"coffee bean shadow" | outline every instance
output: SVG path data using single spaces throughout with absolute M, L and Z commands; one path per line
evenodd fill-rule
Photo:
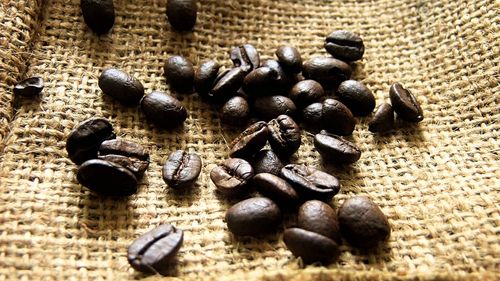
M 157 273 L 144 273 L 136 271 L 134 271 L 133 278 L 131 279 L 136 280 L 148 280 L 144 278 L 146 278 L 150 277 L 154 278 L 151 280 L 159 280 L 160 276 L 162 276 L 166 279 L 168 279 L 168 277 L 174 277 L 179 276 L 180 272 L 179 271 L 179 267 L 181 267 L 180 263 L 177 257 L 177 255 L 162 271 L 161 273 L 155 272 Z M 159 278 L 156 278 L 157 275 Z
M 323 171 L 328 173 L 334 176 L 339 180 L 341 184 L 341 188 L 339 193 L 351 192 L 356 193 L 360 193 L 360 186 L 363 186 L 363 178 L 359 176 L 360 169 L 356 163 L 343 165 L 339 165 L 334 163 L 330 160 L 325 159 L 321 158 L 320 167 Z
M 392 248 L 388 246 L 388 243 L 383 243 L 376 248 L 368 249 L 363 249 L 352 247 L 346 242 L 344 242 L 345 247 L 348 247 L 354 258 L 358 264 L 363 263 L 368 265 L 373 264 L 380 264 L 390 262 L 393 258 Z
M 40 94 L 32 97 L 26 97 L 20 96 L 13 94 L 12 102 L 11 102 L 14 113 L 20 109 L 21 107 L 26 112 L 34 112 L 43 111 L 42 105 L 44 96 L 43 90 Z
M 352 62 L 350 63 L 352 70 L 351 78 L 350 79 L 361 81 L 365 80 L 368 76 L 369 75 L 365 70 L 365 65 L 364 61 L 358 61 L 356 62 Z
M 180 189 L 174 189 L 167 186 L 168 191 L 168 195 L 173 199 L 180 202 L 184 201 L 193 202 L 195 198 L 200 198 L 202 193 L 200 187 L 200 183 L 196 183 L 191 186 Z
M 396 117 L 395 124 L 395 128 L 392 130 L 387 132 L 374 134 L 373 139 L 377 146 L 383 146 L 388 143 L 395 141 L 404 142 L 408 144 L 418 145 L 424 142 L 425 138 L 421 129 L 421 124 L 419 123 L 406 122 Z

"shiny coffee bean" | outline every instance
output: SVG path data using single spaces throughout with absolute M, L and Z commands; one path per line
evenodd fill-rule
M 406 121 L 413 122 L 419 122 L 423 120 L 423 113 L 422 109 L 420 105 L 413 94 L 408 90 L 404 88 L 400 83 L 396 83 L 391 86 L 390 91 L 390 98 L 392 106 L 394 110 L 398 115 L 402 119 Z
M 171 153 L 166 161 L 163 166 L 162 175 L 163 179 L 168 186 L 175 189 L 179 189 L 188 187 L 193 185 L 197 179 L 201 171 L 202 165 L 202 161 L 199 155 L 181 150 L 178 150 Z
M 261 173 L 255 175 L 252 180 L 253 183 L 260 194 L 271 199 L 279 205 L 288 208 L 296 206 L 298 202 L 299 198 L 297 193 L 289 183 L 277 176 L 269 173 Z
M 277 57 L 279 62 L 282 66 L 283 68 L 286 72 L 297 73 L 301 72 L 302 68 L 302 60 L 301 56 L 299 52 L 295 47 L 289 46 L 282 46 L 278 48 L 278 49 L 275 53 Z
M 394 112 L 392 107 L 389 103 L 384 103 L 378 108 L 369 124 L 368 130 L 374 133 L 381 133 L 389 131 L 394 128 Z
M 103 141 L 110 139 L 114 139 L 116 136 L 113 130 L 113 128 L 109 121 L 103 118 L 91 118 L 79 124 L 68 136 L 66 144 L 66 149 L 69 157 L 74 163 L 79 165 L 87 160 L 97 158 L 97 154 L 99 147 Z
M 253 97 L 266 96 L 272 94 L 279 85 L 278 79 L 279 79 L 278 73 L 274 70 L 268 67 L 261 67 L 251 71 L 244 79 L 242 88 L 249 96 Z
M 177 253 L 183 242 L 183 231 L 169 224 L 163 224 L 147 232 L 135 240 L 133 242 L 128 248 L 127 258 L 130 265 L 135 269 L 141 272 L 148 273 L 159 273 L 163 275 L 169 275 L 169 269 L 175 261 Z
M 133 194 L 137 191 L 137 179 L 132 172 L 124 167 L 112 162 L 107 161 L 100 159 L 92 159 L 84 162 L 78 169 L 77 178 L 78 182 L 92 191 L 99 194 L 109 196 L 129 196 Z
M 200 96 L 204 97 L 208 95 L 212 88 L 215 80 L 219 72 L 220 66 L 216 61 L 210 60 L 201 64 L 195 73 L 194 78 L 194 87 L 196 91 Z
M 351 135 L 354 130 L 356 123 L 356 121 L 351 111 L 344 104 L 339 101 L 332 99 L 327 99 L 323 101 L 322 114 L 321 118 L 323 126 L 323 128 L 332 133 L 344 136 Z
M 115 20 L 115 13 L 114 9 L 113 0 L 80 0 L 80 6 L 84 20 L 88 27 L 97 34 L 100 35 L 107 33 L 111 29 L 114 24 Z
M 280 115 L 268 122 L 269 138 L 268 138 L 271 148 L 279 155 L 286 158 L 296 152 L 299 148 L 301 144 L 301 131 L 299 127 L 292 118 L 287 115 Z
M 31 77 L 22 81 L 15 85 L 13 91 L 15 95 L 27 97 L 35 96 L 39 94 L 43 90 L 44 86 L 44 82 L 42 78 L 40 77 Z
M 147 168 L 149 164 L 149 153 L 139 144 L 130 141 L 119 139 L 113 139 L 111 140 L 107 140 L 101 143 L 98 154 L 100 159 L 116 163 L 130 170 L 138 179 L 142 177 Z
M 266 144 L 269 132 L 267 124 L 263 121 L 259 121 L 251 125 L 246 129 L 237 137 L 231 142 L 230 147 L 231 147 L 230 154 L 231 157 L 248 158 L 255 154 Z
M 220 111 L 220 118 L 222 123 L 231 125 L 240 126 L 246 124 L 249 118 L 250 114 L 250 110 L 248 102 L 244 97 L 236 96 L 229 99 L 223 106 Z
M 357 35 L 349 31 L 343 30 L 338 30 L 333 32 L 326 37 L 325 47 L 326 51 L 336 58 L 346 61 L 355 61 L 361 59 L 364 53 L 364 44 L 361 38 Z
M 125 105 L 134 106 L 138 104 L 140 100 L 144 95 L 144 88 L 141 82 L 137 79 L 121 70 L 114 68 L 110 68 L 103 71 L 100 76 L 98 80 L 98 84 L 103 93 L 110 96 L 114 98 Z
M 184 123 L 184 122 L 187 117 L 187 111 L 177 99 L 173 97 L 162 92 L 155 91 L 143 97 L 141 101 L 141 106 L 142 110 L 146 116 L 146 118 L 160 127 L 169 129 L 177 127 Z
M 209 95 L 213 99 L 221 101 L 225 101 L 236 94 L 237 91 L 239 90 L 243 83 L 246 73 L 242 68 L 238 67 L 225 72 L 219 74 L 214 83 L 214 85 Z
M 295 117 L 297 113 L 297 109 L 295 103 L 289 98 L 284 96 L 278 95 L 273 96 L 267 96 L 256 98 L 253 104 L 253 108 L 256 115 L 262 119 L 267 121 L 277 117 L 280 115 L 287 115 L 293 117 Z
M 389 223 L 385 215 L 375 203 L 366 196 L 358 196 L 346 199 L 339 209 L 338 214 L 338 218 L 341 232 L 343 237 L 353 246 L 363 248 L 371 248 L 375 247 L 389 238 L 391 230 Z
M 351 164 L 359 160 L 361 156 L 361 152 L 359 148 L 354 144 L 340 137 L 330 134 L 323 130 L 318 134 L 315 135 L 314 141 L 314 145 L 316 149 L 321 155 L 325 160 L 333 162 L 337 164 Z
M 317 262 L 324 264 L 328 264 L 339 256 L 340 252 L 338 244 L 333 240 L 320 234 L 299 228 L 289 228 L 284 231 L 283 240 L 287 247 L 292 253 L 293 255 L 302 259 L 304 263 L 309 264 Z
M 297 227 L 323 235 L 334 240 L 340 244 L 341 242 L 341 236 L 338 223 L 337 212 L 331 207 L 327 204 L 323 202 L 316 200 L 307 201 L 301 205 L 298 211 L 297 222 Z
M 303 74 L 304 78 L 314 80 L 318 82 L 326 89 L 330 89 L 341 83 L 341 82 L 349 79 L 352 72 L 352 68 L 346 63 L 340 60 L 334 58 L 328 57 L 316 57 L 304 62 L 302 74 Z
M 103 160 L 117 164 L 127 169 L 133 173 L 138 180 L 143 176 L 149 165 L 149 161 L 146 161 L 121 155 L 113 154 L 108 154 L 106 155 L 99 155 L 97 159 Z
M 212 181 L 216 186 L 218 192 L 224 195 L 229 196 L 237 196 L 242 194 L 249 189 L 249 185 L 248 187 L 249 182 L 254 175 L 253 169 L 251 165 L 246 160 L 238 158 L 229 158 L 221 165 L 219 165 L 212 169 L 210 173 L 210 177 Z
M 257 197 L 244 200 L 230 207 L 226 213 L 225 219 L 229 230 L 231 232 L 235 235 L 242 236 L 255 236 L 272 232 L 276 230 L 281 220 L 281 212 L 278 206 L 270 199 L 263 197 Z
M 311 167 L 295 164 L 289 164 L 282 168 L 280 176 L 292 185 L 292 186 L 299 194 L 302 198 L 309 199 L 316 199 L 324 201 L 330 200 L 333 196 L 339 192 L 340 188 L 340 182 L 336 177 Z
M 189 31 L 193 29 L 195 25 L 197 18 L 197 0 L 167 0 L 167 7 L 166 12 L 167 18 L 170 24 L 175 30 L 182 31 Z
M 302 122 L 304 126 L 305 129 L 313 132 L 317 132 L 320 131 L 323 126 L 322 120 L 323 104 L 318 102 L 319 103 L 313 103 L 306 107 L 302 110 Z
M 340 101 L 349 108 L 354 115 L 365 116 L 369 114 L 374 110 L 375 106 L 375 98 L 371 91 L 363 84 L 361 82 L 354 80 L 346 80 L 340 84 L 336 92 L 339 100 Z
M 277 93 L 279 93 L 286 94 L 290 86 L 291 87 L 296 81 L 296 79 L 294 75 L 290 73 L 285 72 L 284 67 L 283 69 L 282 65 L 276 60 L 269 59 L 271 60 L 267 60 L 262 63 L 262 67 L 267 67 L 273 70 L 278 74 L 277 77 L 277 83 L 278 87 L 273 90 Z
M 194 68 L 192 63 L 186 58 L 182 56 L 173 56 L 168 58 L 164 66 L 164 74 L 166 78 L 168 84 L 171 86 L 172 90 L 183 93 L 192 93 L 193 89 L 194 77 Z
M 318 102 L 325 94 L 323 87 L 317 82 L 313 80 L 303 80 L 294 85 L 289 92 L 289 97 L 299 108 L 303 108 L 315 102 Z
M 264 173 L 268 173 L 276 175 L 279 175 L 282 168 L 283 168 L 283 164 L 279 158 L 272 150 L 265 149 L 260 151 L 252 158 L 251 163 L 254 170 L 255 174 Z
M 240 67 L 246 71 L 247 73 L 253 70 L 258 68 L 260 64 L 260 57 L 258 52 L 254 46 L 250 44 L 246 44 L 241 46 L 235 47 L 231 50 L 230 54 L 230 58 L 233 63 L 235 67 Z

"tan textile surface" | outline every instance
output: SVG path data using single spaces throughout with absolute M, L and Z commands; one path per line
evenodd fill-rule
M 164 222 L 170 222 L 185 231 L 185 242 L 180 250 L 177 277 L 181 279 L 250 280 L 336 280 L 430 279 L 451 280 L 479 279 L 494 280 L 500 278 L 500 167 L 499 2 L 492 0 L 455 1 L 451 0 L 431 1 L 417 0 L 328 1 L 200 0 L 196 32 L 181 35 L 172 31 L 166 21 L 164 0 L 115 0 L 116 22 L 110 34 L 98 38 L 83 23 L 78 0 L 0 0 L 0 258 L 0 280 L 132 279 L 146 277 L 135 272 L 127 263 L 126 250 L 131 241 L 146 231 Z M 368 118 L 360 118 L 352 139 L 363 151 L 362 159 L 350 169 L 323 167 L 338 176 L 344 186 L 332 202 L 337 207 L 346 198 L 356 194 L 370 195 L 389 217 L 393 231 L 389 243 L 374 253 L 361 253 L 343 245 L 340 260 L 327 267 L 311 266 L 304 269 L 285 247 L 280 237 L 282 232 L 259 239 L 235 238 L 230 235 L 223 220 L 225 211 L 231 203 L 216 196 L 208 175 L 213 166 L 227 157 L 227 143 L 237 132 L 220 125 L 216 108 L 203 103 L 196 95 L 181 98 L 190 113 L 184 127 L 171 132 L 159 129 L 148 123 L 138 108 L 127 108 L 102 95 L 96 80 L 104 67 L 120 67 L 140 79 L 148 92 L 155 90 L 169 91 L 164 81 L 162 66 L 168 56 L 178 54 L 187 56 L 196 64 L 212 57 L 229 68 L 228 50 L 233 46 L 247 42 L 254 44 L 265 58 L 270 58 L 280 44 L 294 44 L 305 58 L 327 55 L 322 46 L 324 37 L 334 29 L 349 29 L 361 35 L 367 50 L 354 75 L 374 91 L 378 104 L 388 100 L 389 84 L 399 81 L 415 93 L 425 112 L 424 122 L 382 137 L 373 135 L 367 131 Z M 150 150 L 152 162 L 138 192 L 127 200 L 103 199 L 90 193 L 75 181 L 77 166 L 68 159 L 64 148 L 66 136 L 75 125 L 93 115 L 110 118 L 119 136 L 139 142 Z M 204 160 L 202 173 L 192 193 L 176 194 L 167 189 L 161 178 L 161 164 L 175 148 L 199 152 Z M 11 89 L 15 82 L 32 75 L 41 75 L 47 83 L 40 99 L 14 99 Z M 322 164 L 309 136 L 303 134 L 303 144 L 293 161 L 318 166 Z M 294 223 L 289 218 L 280 229 Z

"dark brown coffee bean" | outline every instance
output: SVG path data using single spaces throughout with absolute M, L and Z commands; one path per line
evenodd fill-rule
M 336 177 L 311 167 L 295 164 L 289 164 L 282 168 L 280 176 L 292 185 L 302 198 L 311 199 L 316 199 L 324 201 L 330 200 L 333 196 L 339 192 L 340 188 L 340 182 Z
M 343 237 L 353 246 L 363 248 L 372 248 L 385 241 L 389 238 L 391 230 L 389 223 L 385 215 L 375 203 L 366 196 L 358 196 L 346 199 L 339 209 L 338 214 L 338 218 L 341 232 Z
M 214 85 L 214 82 L 219 72 L 220 66 L 216 61 L 210 60 L 200 65 L 194 76 L 194 87 L 198 94 L 203 97 L 207 96 L 210 91 Z
M 302 68 L 302 60 L 301 56 L 299 52 L 295 47 L 289 46 L 282 46 L 278 48 L 278 49 L 275 53 L 279 61 L 283 68 L 286 72 L 297 73 L 301 72 Z
M 284 231 L 283 240 L 286 245 L 293 255 L 302 259 L 304 263 L 309 264 L 317 262 L 328 264 L 333 260 L 339 256 L 340 252 L 339 247 L 335 241 L 323 235 L 302 229 L 298 228 L 289 228 Z
M 404 88 L 401 84 L 396 83 L 391 86 L 390 91 L 390 98 L 392 106 L 400 118 L 406 121 L 413 122 L 419 122 L 423 120 L 423 113 L 422 109 L 420 105 L 413 94 L 408 90 Z
M 177 253 L 183 242 L 183 231 L 169 224 L 163 224 L 147 232 L 138 238 L 129 246 L 127 256 L 129 264 L 135 269 L 141 272 L 148 273 L 159 273 L 163 275 L 169 275 L 169 268 L 175 261 Z
M 194 68 L 192 63 L 186 58 L 182 56 L 173 56 L 168 58 L 164 66 L 164 74 L 166 78 L 168 84 L 171 86 L 172 90 L 183 93 L 192 93 L 193 89 L 194 77 Z
M 69 157 L 74 163 L 79 165 L 87 160 L 97 158 L 98 149 L 102 142 L 109 139 L 114 139 L 116 136 L 113 130 L 113 128 L 109 121 L 103 118 L 91 118 L 79 124 L 69 135 L 67 139 L 66 148 Z
M 394 112 L 391 105 L 387 103 L 384 103 L 378 108 L 369 124 L 368 130 L 374 133 L 381 133 L 389 131 L 394 128 Z
M 113 139 L 111 140 L 107 140 L 102 143 L 99 148 L 99 157 L 97 158 L 104 160 L 116 163 L 128 169 L 133 172 L 137 179 L 141 178 L 149 165 L 149 153 L 139 144 L 133 142 L 120 139 Z
M 318 57 L 310 59 L 303 64 L 303 69 L 302 73 L 306 79 L 310 79 L 314 80 L 318 82 L 326 89 L 330 89 L 336 86 L 342 82 L 350 78 L 352 72 L 352 68 L 346 63 L 340 60 L 334 58 L 328 57 Z
M 294 153 L 298 150 L 301 144 L 301 131 L 299 127 L 292 118 L 287 115 L 279 115 L 278 117 L 268 122 L 269 138 L 269 142 L 272 149 L 279 155 L 283 157 L 288 157 Z
M 333 32 L 326 37 L 325 47 L 326 51 L 336 58 L 346 61 L 355 61 L 361 59 L 364 53 L 364 44 L 361 38 L 357 35 L 349 31 L 343 30 L 338 30 Z
M 289 97 L 298 107 L 303 108 L 315 102 L 317 102 L 325 95 L 323 87 L 317 82 L 313 80 L 303 80 L 294 85 L 289 92 Z
M 253 158 L 251 163 L 254 170 L 255 174 L 262 173 L 268 173 L 278 175 L 283 167 L 282 163 L 278 156 L 271 150 L 264 149 L 258 152 Z
M 100 76 L 98 80 L 98 84 L 103 93 L 110 96 L 114 98 L 125 105 L 134 106 L 138 104 L 140 100 L 144 95 L 144 89 L 142 83 L 137 79 L 126 73 L 121 70 L 113 68 L 110 68 L 103 71 Z
M 163 167 L 162 174 L 163 180 L 167 183 L 169 187 L 176 189 L 185 188 L 193 185 L 197 179 L 201 171 L 202 165 L 202 161 L 199 155 L 181 150 L 178 150 L 172 153 L 171 153 Z
M 137 179 L 132 172 L 124 167 L 114 163 L 100 159 L 92 159 L 84 162 L 78 169 L 77 178 L 78 182 L 92 191 L 99 194 L 109 196 L 129 196 L 133 194 L 137 191 Z
M 272 94 L 277 87 L 279 87 L 278 77 L 278 73 L 274 70 L 268 67 L 260 67 L 252 71 L 244 78 L 242 87 L 246 94 L 252 97 L 266 96 Z
M 344 104 L 339 101 L 332 99 L 327 99 L 323 101 L 322 114 L 321 118 L 323 126 L 329 132 L 344 136 L 351 135 L 354 130 L 356 123 L 356 121 L 351 111 Z
M 302 110 L 302 120 L 304 127 L 305 128 L 310 131 L 315 132 L 316 132 L 320 131 L 322 126 L 323 126 L 322 120 L 323 104 L 318 102 L 319 103 L 313 103 L 306 107 Z
M 342 138 L 330 134 L 323 130 L 318 134 L 315 135 L 314 141 L 314 145 L 316 149 L 321 155 L 325 160 L 332 161 L 338 164 L 351 164 L 359 160 L 361 155 L 361 151 L 352 143 Z
M 44 86 L 44 82 L 42 78 L 40 77 L 31 77 L 22 81 L 15 85 L 13 91 L 15 95 L 29 97 L 38 95 L 43 90 Z
M 257 197 L 244 200 L 232 206 L 226 213 L 225 219 L 229 230 L 235 235 L 242 236 L 255 236 L 272 232 L 276 230 L 281 220 L 281 212 L 278 206 L 270 199 L 263 197 Z
M 365 116 L 369 114 L 374 110 L 375 106 L 375 98 L 371 91 L 363 84 L 361 82 L 354 80 L 346 80 L 340 84 L 337 90 L 337 95 L 339 100 L 350 109 L 353 114 L 360 116 Z
M 242 85 L 243 81 L 245 77 L 246 73 L 242 68 L 238 67 L 230 70 L 226 72 L 221 73 L 216 79 L 213 87 L 209 95 L 212 98 L 216 100 L 222 100 L 224 101 L 235 95 Z
M 280 63 L 276 60 L 270 60 L 267 60 L 262 63 L 262 67 L 267 67 L 271 69 L 277 73 L 278 74 L 277 79 L 277 88 L 273 89 L 276 93 L 279 93 L 286 94 L 289 88 L 296 82 L 296 78 L 293 74 L 289 73 L 286 73 L 284 69 Z
M 108 154 L 106 155 L 100 155 L 99 154 L 98 159 L 103 160 L 117 164 L 127 169 L 133 173 L 137 179 L 140 179 L 143 175 L 147 169 L 149 165 L 149 161 L 146 161 L 135 158 L 127 157 L 122 155 L 112 154 Z
M 271 96 L 260 97 L 256 99 L 253 104 L 254 111 L 256 115 L 262 119 L 267 121 L 277 117 L 280 115 L 287 115 L 295 117 L 297 113 L 297 109 L 294 103 L 290 98 L 284 96 L 277 95 Z
M 277 176 L 269 173 L 261 173 L 255 175 L 252 180 L 253 183 L 256 187 L 257 191 L 264 196 L 268 197 L 281 206 L 288 207 L 293 207 L 297 205 L 299 197 L 297 193 L 289 183 Z
M 177 99 L 162 92 L 155 91 L 143 97 L 141 101 L 141 106 L 142 110 L 148 119 L 154 123 L 158 126 L 169 129 L 180 126 L 184 122 L 187 117 L 187 111 Z
M 171 26 L 175 29 L 179 31 L 189 31 L 193 29 L 195 25 L 197 18 L 197 0 L 167 0 L 167 7 L 166 12 L 167 18 Z
M 298 211 L 297 222 L 297 227 L 320 234 L 325 236 L 334 240 L 340 244 L 341 242 L 341 238 L 337 216 L 337 212 L 331 207 L 327 204 L 323 202 L 316 200 L 307 201 L 301 205 Z
M 107 33 L 111 29 L 114 24 L 115 18 L 115 13 L 114 9 L 113 0 L 80 0 L 80 6 L 84 20 L 88 27 L 97 34 L 100 35 Z
M 239 96 L 236 96 L 229 99 L 223 106 L 220 112 L 220 116 L 221 122 L 225 124 L 234 125 L 238 126 L 246 124 L 249 118 L 250 110 L 248 102 L 243 98 Z
M 254 174 L 252 166 L 248 162 L 243 159 L 237 158 L 229 158 L 221 165 L 217 166 L 211 170 L 210 177 L 213 182 L 216 186 L 218 192 L 224 195 L 229 196 L 237 196 L 243 194 L 248 188 L 248 184 Z
M 258 152 L 265 145 L 267 141 L 269 131 L 266 122 L 260 121 L 251 125 L 246 129 L 236 138 L 231 142 L 230 147 L 231 147 L 230 154 L 231 157 L 247 158 L 252 156 Z
M 230 54 L 230 58 L 233 63 L 235 67 L 240 67 L 248 73 L 253 70 L 258 68 L 260 64 L 260 57 L 258 52 L 254 46 L 250 44 L 246 44 L 241 46 L 235 47 L 231 50 Z

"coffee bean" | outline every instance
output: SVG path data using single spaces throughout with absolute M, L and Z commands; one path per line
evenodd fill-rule
M 298 211 L 297 222 L 297 227 L 320 234 L 332 239 L 339 244 L 341 243 L 341 238 L 337 216 L 337 212 L 331 207 L 327 204 L 323 202 L 316 200 L 307 201 L 301 205 Z
M 343 237 L 353 246 L 363 248 L 372 248 L 385 241 L 389 238 L 391 230 L 389 223 L 386 217 L 376 204 L 366 196 L 358 196 L 346 199 L 339 209 L 338 214 L 338 218 L 341 232 Z
M 375 98 L 371 91 L 364 85 L 360 82 L 355 80 L 346 80 L 340 84 L 337 90 L 337 95 L 339 100 L 350 109 L 353 114 L 360 116 L 365 116 L 369 114 L 374 110 L 375 106 Z
M 255 175 L 252 180 L 253 183 L 256 187 L 257 191 L 264 196 L 268 197 L 281 206 L 290 208 L 296 206 L 299 198 L 296 192 L 290 184 L 284 180 L 277 176 L 269 173 L 261 173 Z
M 279 155 L 283 157 L 288 157 L 294 153 L 298 150 L 301 144 L 301 131 L 299 127 L 292 118 L 286 115 L 279 115 L 278 117 L 268 122 L 269 138 L 269 142 L 272 149 Z
M 290 98 L 284 96 L 276 95 L 274 96 L 268 96 L 256 98 L 253 104 L 254 112 L 258 116 L 262 119 L 267 121 L 277 117 L 280 115 L 287 115 L 295 117 L 297 112 L 297 109 L 294 103 Z
M 316 149 L 321 155 L 325 160 L 332 161 L 338 164 L 351 164 L 359 160 L 361 155 L 361 151 L 352 143 L 342 138 L 330 134 L 323 130 L 318 134 L 315 135 L 314 141 L 314 145 Z
M 254 97 L 264 96 L 272 94 L 277 87 L 279 87 L 278 77 L 278 73 L 274 70 L 268 67 L 260 67 L 252 71 L 244 78 L 242 88 L 249 96 Z
M 380 133 L 386 132 L 392 130 L 394 127 L 394 112 L 391 105 L 387 103 L 384 103 L 378 108 L 369 124 L 369 131 L 375 133 L 379 132 Z
M 340 188 L 340 182 L 336 177 L 311 167 L 295 164 L 289 164 L 282 168 L 280 176 L 293 186 L 302 198 L 311 199 L 316 199 L 324 201 L 330 200 L 333 196 L 339 192 Z
M 323 101 L 322 114 L 321 118 L 323 126 L 327 131 L 340 135 L 346 136 L 347 135 L 351 135 L 354 130 L 356 123 L 356 121 L 351 111 L 344 104 L 339 101 L 332 99 L 327 99 Z
M 235 95 L 235 94 L 242 85 L 243 81 L 245 77 L 246 73 L 242 68 L 238 67 L 230 70 L 226 72 L 221 73 L 216 79 L 213 87 L 209 95 L 212 98 L 218 100 L 226 100 Z
M 258 52 L 254 46 L 250 44 L 246 44 L 241 46 L 235 47 L 231 50 L 230 54 L 230 58 L 233 63 L 235 67 L 240 67 L 248 73 L 253 70 L 258 68 L 260 64 L 260 57 Z
M 246 124 L 249 118 L 250 112 L 249 104 L 243 97 L 236 96 L 229 99 L 223 106 L 220 112 L 220 116 L 221 122 L 226 124 L 239 126 Z
M 333 88 L 337 85 L 346 80 L 350 78 L 352 72 L 352 68 L 346 63 L 340 60 L 334 58 L 328 57 L 317 57 L 309 60 L 304 63 L 302 72 L 305 78 L 314 80 L 320 83 L 325 89 L 329 89 Z
M 221 165 L 219 165 L 212 169 L 210 173 L 210 177 L 213 182 L 216 186 L 218 192 L 224 195 L 229 196 L 237 196 L 243 194 L 248 188 L 248 184 L 254 174 L 252 166 L 248 162 L 243 159 L 235 158 L 229 158 Z
M 97 158 L 104 160 L 116 163 L 130 170 L 138 178 L 142 177 L 149 164 L 149 153 L 139 144 L 133 142 L 120 139 L 113 139 L 102 142 L 99 148 L 99 157 Z
M 22 81 L 15 85 L 13 91 L 15 95 L 29 97 L 37 95 L 43 90 L 44 86 L 44 82 L 42 78 L 40 77 L 31 77 Z
M 74 163 L 79 165 L 87 160 L 97 158 L 98 149 L 102 142 L 109 139 L 114 139 L 116 136 L 113 130 L 113 128 L 109 121 L 103 118 L 91 118 L 79 124 L 68 136 L 66 146 L 68 156 Z
M 214 82 L 219 72 L 220 66 L 216 61 L 210 60 L 200 65 L 194 76 L 194 85 L 195 89 L 200 96 L 206 97 L 211 90 L 214 84 Z
M 112 162 L 107 161 L 100 159 L 92 159 L 84 162 L 78 169 L 77 178 L 78 182 L 92 191 L 99 194 L 109 196 L 129 196 L 133 194 L 137 191 L 137 179 L 132 172 L 124 167 Z
M 98 84 L 103 93 L 112 97 L 116 99 L 125 105 L 130 106 L 134 106 L 138 104 L 140 100 L 144 95 L 144 89 L 142 83 L 137 79 L 121 70 L 114 68 L 110 68 L 103 71 L 100 76 L 98 80 Z
M 193 65 L 187 58 L 180 56 L 173 56 L 168 58 L 164 66 L 164 73 L 167 81 L 170 85 L 173 90 L 178 92 L 185 93 L 192 93 L 193 89 L 194 77 L 194 69 Z
M 401 119 L 411 122 L 419 122 L 423 120 L 423 112 L 421 107 L 415 97 L 410 91 L 406 89 L 399 83 L 394 83 L 390 88 L 390 97 L 391 103 L 395 111 Z
M 255 236 L 272 232 L 276 230 L 281 220 L 281 212 L 278 206 L 270 199 L 263 197 L 257 197 L 244 200 L 232 206 L 226 213 L 225 219 L 229 230 L 235 235 L 242 236 Z
M 193 29 L 195 25 L 197 18 L 197 0 L 167 0 L 167 7 L 166 12 L 167 18 L 171 26 L 175 29 L 179 31 L 189 31 Z
M 139 160 L 141 159 L 127 157 L 122 155 L 112 154 L 108 154 L 106 155 L 100 155 L 99 154 L 98 159 L 103 160 L 117 164 L 127 169 L 132 172 L 137 179 L 139 179 L 143 176 L 149 165 L 149 161 Z
M 130 265 L 135 269 L 141 272 L 148 273 L 159 273 L 163 275 L 169 275 L 169 268 L 174 262 L 177 254 L 183 242 L 183 231 L 169 224 L 163 224 L 147 232 L 135 240 L 133 242 L 128 248 L 127 258 Z
M 325 94 L 323 87 L 317 82 L 313 80 L 303 80 L 294 85 L 289 92 L 289 97 L 298 107 L 303 108 L 315 102 L 318 102 Z
M 280 63 L 276 60 L 269 59 L 271 60 L 267 60 L 262 63 L 262 67 L 267 67 L 271 69 L 277 73 L 277 81 L 278 88 L 273 89 L 276 91 L 276 92 L 286 94 L 288 89 L 296 82 L 296 77 L 291 73 L 286 73 L 284 69 Z
M 251 125 L 246 129 L 236 138 L 231 142 L 230 146 L 231 148 L 230 152 L 230 156 L 233 157 L 247 158 L 252 156 L 256 153 L 266 144 L 269 132 L 267 124 L 263 121 L 259 121 Z
M 286 72 L 297 73 L 301 72 L 302 68 L 302 60 L 301 56 L 299 52 L 295 47 L 289 46 L 282 46 L 278 48 L 278 49 L 275 53 L 278 59 L 278 60 Z
M 162 174 L 163 180 L 167 183 L 169 187 L 176 189 L 186 188 L 187 187 L 192 186 L 197 179 L 201 171 L 202 165 L 202 161 L 199 155 L 181 150 L 177 150 L 170 154 L 168 158 L 163 167 Z
M 310 131 L 315 132 L 319 131 L 323 125 L 322 119 L 323 105 L 324 104 L 317 102 L 319 103 L 313 103 L 306 107 L 302 110 L 302 120 L 304 127 L 305 128 Z
M 113 0 L 80 0 L 80 6 L 84 20 L 88 27 L 97 34 L 100 35 L 107 33 L 111 29 L 114 24 L 115 18 L 115 13 L 114 9 Z
M 343 30 L 338 30 L 333 32 L 326 37 L 325 47 L 326 51 L 336 58 L 346 61 L 355 61 L 361 59 L 364 53 L 364 44 L 361 38 L 357 35 L 349 31 Z
M 323 235 L 302 229 L 298 228 L 289 228 L 284 231 L 283 240 L 286 245 L 293 255 L 302 259 L 304 263 L 309 264 L 317 262 L 327 264 L 339 256 L 340 252 L 339 247 L 335 241 Z
M 141 101 L 141 107 L 143 111 L 147 118 L 158 126 L 169 129 L 179 126 L 184 122 L 187 117 L 187 111 L 177 99 L 162 92 L 155 91 L 143 97 Z
M 251 163 L 255 173 L 257 174 L 262 173 L 268 173 L 276 175 L 280 175 L 279 174 L 283 166 L 281 161 L 275 153 L 271 150 L 264 149 L 258 152 L 253 158 Z

